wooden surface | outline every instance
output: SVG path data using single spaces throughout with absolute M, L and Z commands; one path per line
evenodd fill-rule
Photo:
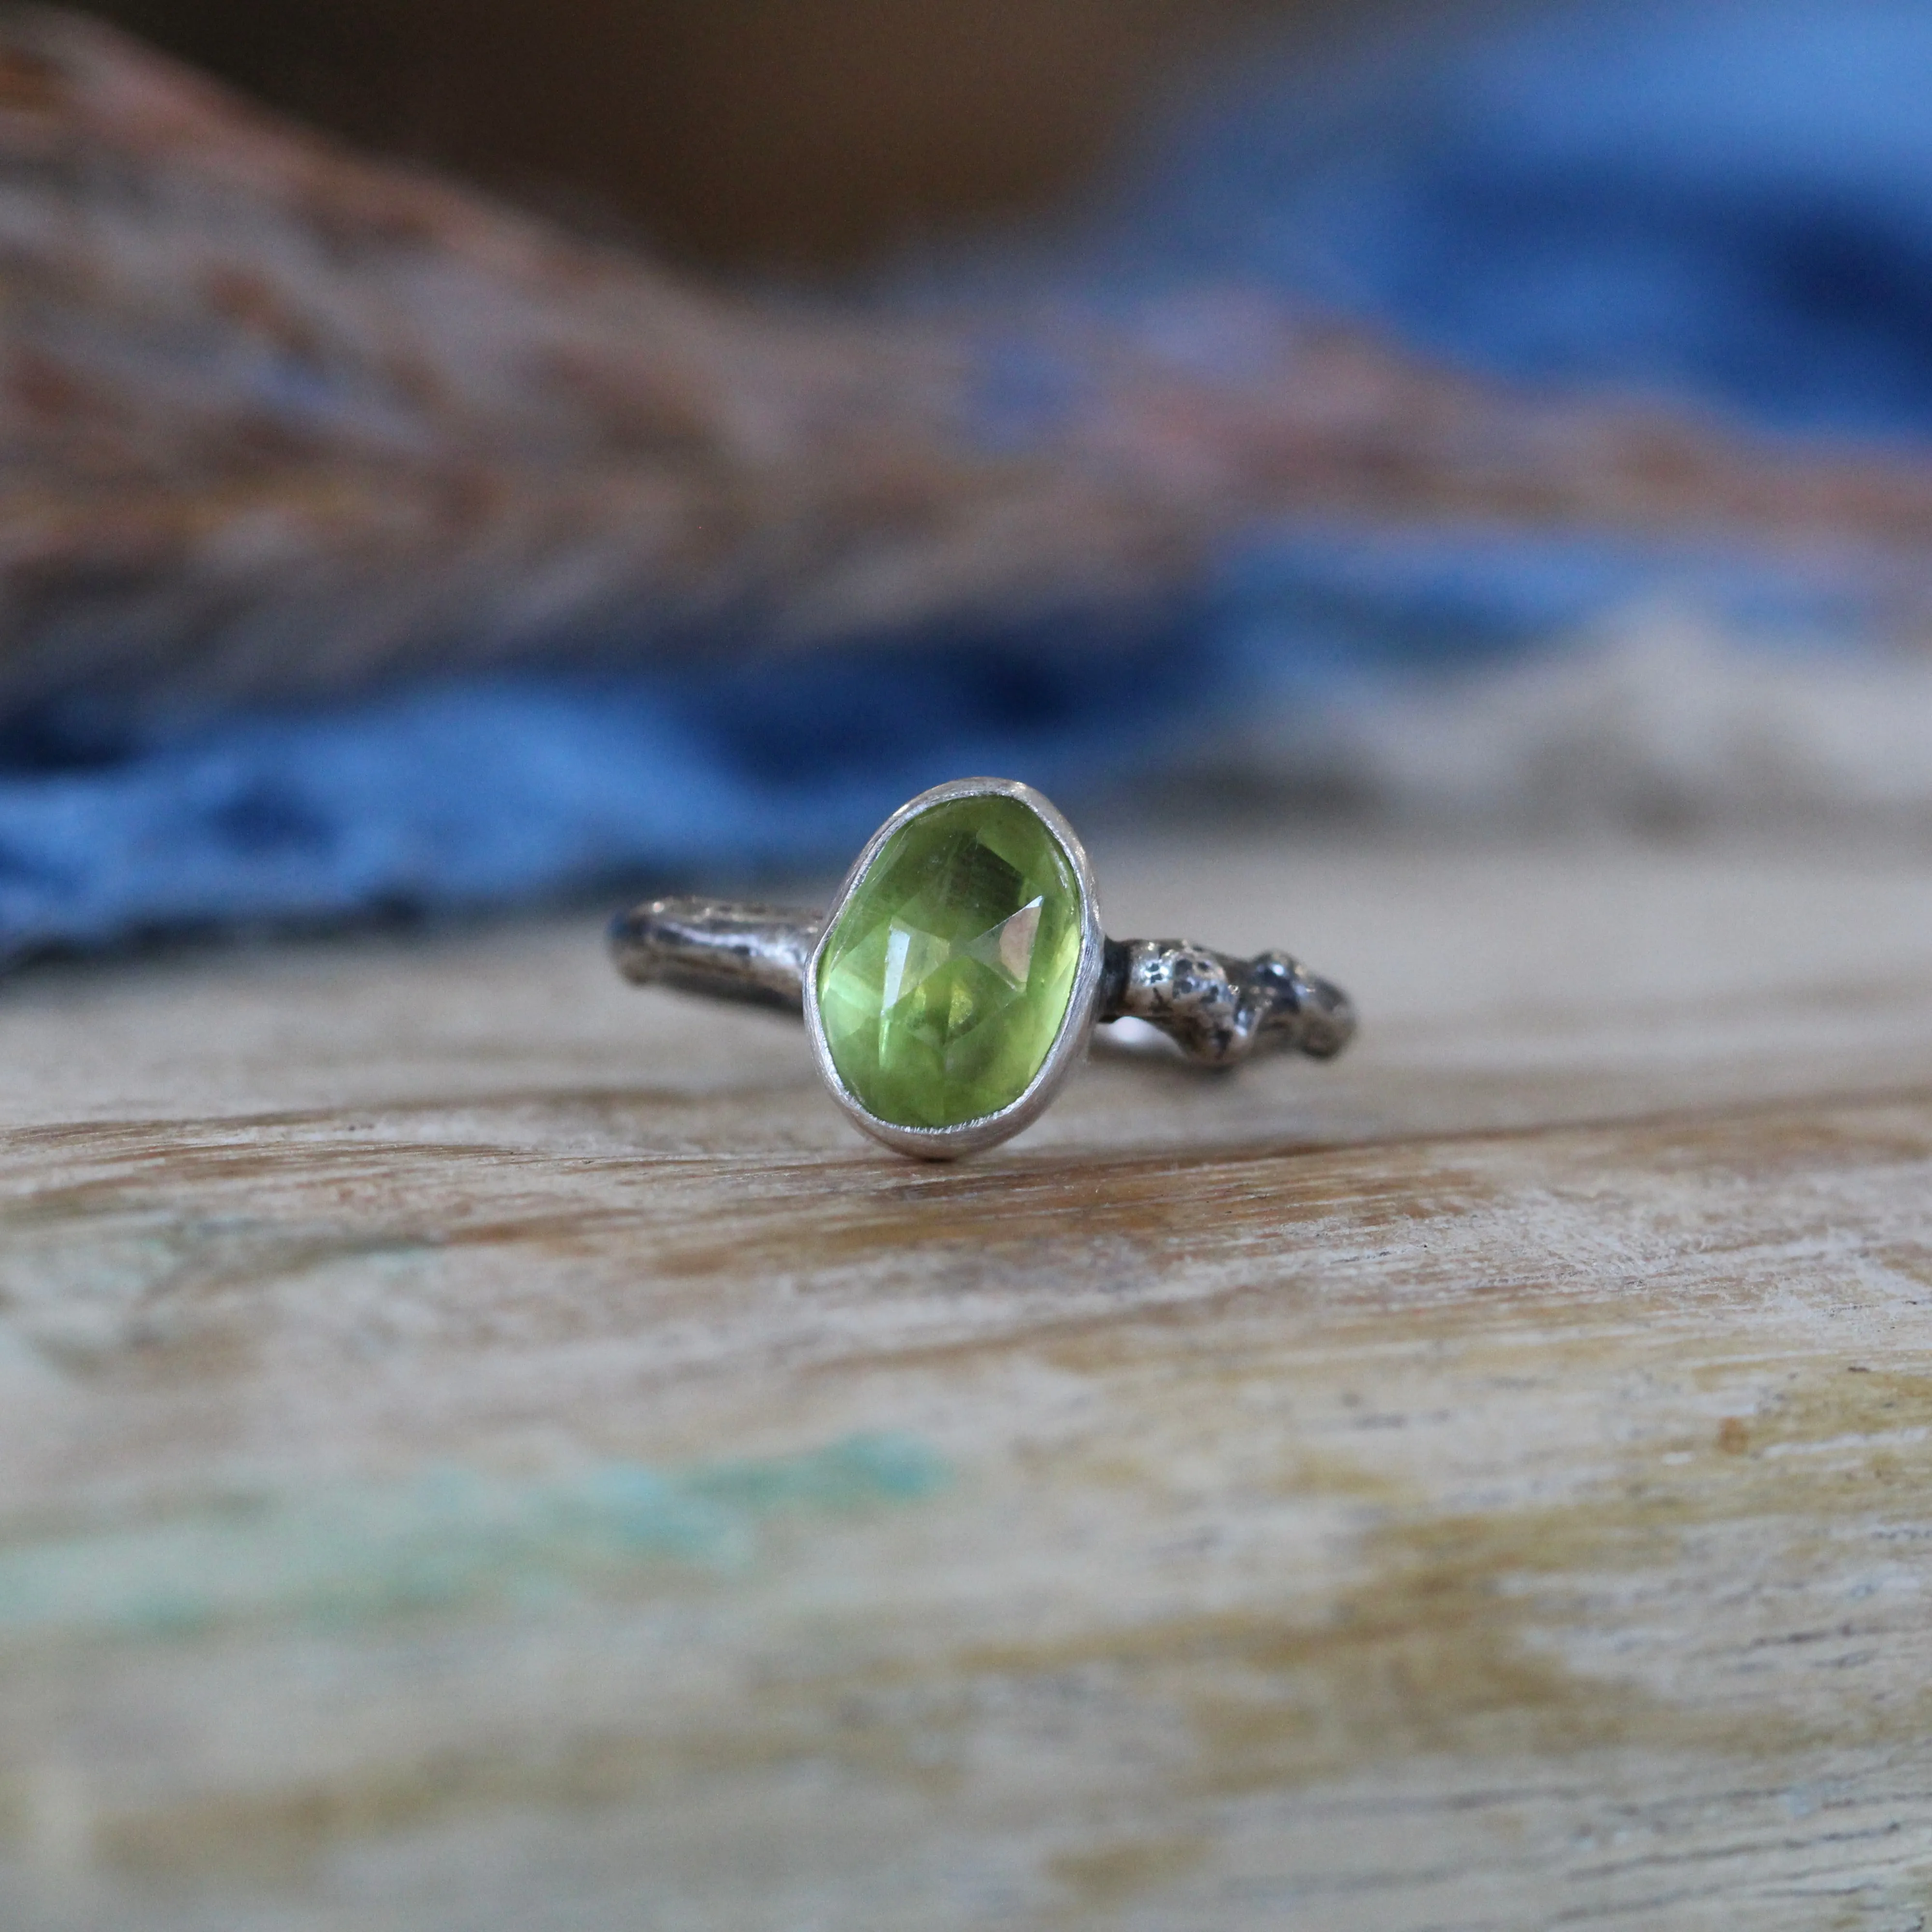
M 40 972 L 0 992 L 0 1926 L 206 1931 L 1167 1928 L 1916 1928 L 1932 1910 L 1932 904 L 1923 856 L 1653 850 L 1354 850 L 1318 844 L 1204 869 L 1180 850 L 1100 850 L 1111 928 L 1294 946 L 1359 994 L 1366 1030 L 1342 1065 L 1268 1066 L 1231 1083 L 1120 1060 L 1094 1066 L 1033 1134 L 957 1169 L 921 1169 L 862 1144 L 817 1093 L 800 1034 L 759 1014 L 710 1016 L 608 976 L 595 922 Z

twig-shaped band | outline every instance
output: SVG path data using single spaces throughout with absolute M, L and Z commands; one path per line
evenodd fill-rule
M 1340 990 L 1280 951 L 1241 959 L 1183 940 L 1107 940 L 1095 1018 L 1100 1024 L 1130 1018 L 1156 1027 L 1190 1060 L 1207 1066 L 1232 1066 L 1259 1053 L 1294 1050 L 1322 1059 L 1340 1052 L 1357 1024 L 1352 1005 Z M 649 902 L 620 916 L 612 928 L 612 949 L 619 969 L 631 981 L 742 1003 L 802 1011 L 804 978 L 824 925 L 821 914 L 799 909 L 696 898 L 669 898 Z

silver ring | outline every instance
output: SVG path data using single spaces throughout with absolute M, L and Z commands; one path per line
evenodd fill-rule
M 1158 1030 L 1190 1061 L 1228 1069 L 1264 1052 L 1294 1051 L 1322 1060 L 1339 1054 L 1356 1030 L 1348 997 L 1282 952 L 1238 959 L 1184 940 L 1112 940 L 1102 933 L 1091 865 L 1071 826 L 1047 800 L 1024 783 L 971 778 L 932 788 L 899 808 L 869 839 L 825 912 L 695 898 L 656 898 L 618 916 L 610 932 L 616 965 L 633 982 L 802 1013 L 818 1070 L 833 1098 L 860 1128 L 896 1150 L 924 1159 L 952 1159 L 1004 1142 L 1040 1115 L 1086 1052 L 1095 1026 L 1132 1020 Z

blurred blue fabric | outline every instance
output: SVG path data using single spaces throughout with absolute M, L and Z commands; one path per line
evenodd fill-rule
M 1112 279 L 1259 280 L 1396 322 L 1414 341 L 1508 374 L 1660 385 L 1736 404 L 1780 424 L 1923 436 L 1932 430 L 1932 16 L 1924 0 L 1606 0 L 1606 4 L 1522 8 L 1512 26 L 1464 41 L 1436 31 L 1394 47 L 1378 39 L 1312 87 L 1261 77 L 1181 128 L 1101 235 L 1089 259 Z
M 100 737 L 46 717 L 0 729 L 0 950 L 100 944 L 159 928 L 486 904 L 632 877 L 725 883 L 769 867 L 842 860 L 884 813 L 921 785 L 977 770 L 1024 777 L 1072 799 L 1211 740 L 1227 719 L 1363 683 L 1537 648 L 1664 577 L 1760 627 L 1842 635 L 1852 620 L 1802 582 L 1770 585 L 1715 560 L 1540 537 L 1416 542 L 1305 530 L 1234 536 L 1217 567 L 1161 610 L 1100 614 L 1108 675 L 1094 676 L 1095 635 L 1059 624 L 854 646 L 811 659 L 742 657 L 719 671 L 455 681 L 323 709 Z M 1534 13 L 1471 39 L 1430 29 L 1322 74 L 1244 75 L 1157 145 L 1108 208 L 1011 272 L 1034 292 L 1135 310 L 1194 284 L 1262 286 L 1384 320 L 1418 343 L 1508 374 L 1666 386 L 1774 422 L 1918 438 L 1932 428 L 1932 5 L 1900 0 L 1628 0 Z M 1023 339 L 988 345 L 982 430 L 990 446 L 1021 440 L 1067 403 L 1068 371 Z

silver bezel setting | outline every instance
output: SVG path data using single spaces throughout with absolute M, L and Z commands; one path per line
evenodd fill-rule
M 804 1015 L 814 1061 L 827 1090 L 860 1130 L 900 1153 L 933 1160 L 952 1160 L 997 1144 L 1022 1131 L 1042 1113 L 1085 1054 L 1095 1022 L 1106 948 L 1093 871 L 1084 848 L 1067 820 L 1044 796 L 1024 782 L 974 777 L 934 787 L 902 806 L 873 834 L 852 866 L 828 909 L 803 980 Z M 1025 805 L 1042 822 L 1070 862 L 1079 890 L 1082 940 L 1074 982 L 1059 1032 L 1034 1080 L 1016 1099 L 995 1112 L 948 1128 L 909 1126 L 879 1119 L 848 1088 L 832 1061 L 819 1006 L 818 977 L 822 955 L 852 894 L 863 881 L 887 842 L 905 823 L 940 804 L 985 796 L 1010 797 Z

